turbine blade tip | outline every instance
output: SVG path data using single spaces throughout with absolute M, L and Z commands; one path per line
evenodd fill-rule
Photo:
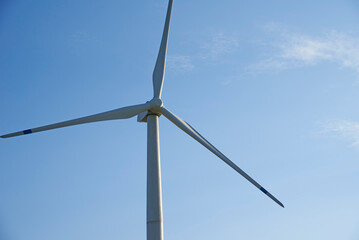
M 1 136 L 0 137 L 3 138 L 9 138 L 13 136 L 10 134 L 6 134 Z
M 34 132 L 30 129 L 27 129 L 27 130 L 16 132 L 7 134 L 0 136 L 2 138 L 7 138 L 19 136 L 33 133 Z

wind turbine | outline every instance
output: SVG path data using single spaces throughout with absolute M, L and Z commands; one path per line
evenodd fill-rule
M 153 73 L 153 85 L 154 95 L 152 99 L 143 104 L 129 106 L 97 114 L 57 123 L 7 134 L 1 136 L 1 138 L 6 138 L 30 134 L 38 132 L 80 124 L 110 120 L 131 118 L 137 115 L 137 122 L 147 122 L 147 240 L 163 240 L 162 202 L 160 164 L 159 129 L 158 118 L 163 115 L 174 124 L 209 150 L 231 167 L 256 187 L 279 205 L 284 208 L 283 204 L 264 188 L 229 159 L 208 141 L 190 125 L 164 107 L 161 96 L 164 77 L 168 37 L 173 0 L 169 0 L 164 29 L 157 59 Z

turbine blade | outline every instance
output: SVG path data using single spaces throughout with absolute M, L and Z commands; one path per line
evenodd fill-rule
M 166 56 L 168 39 L 170 22 L 171 16 L 172 6 L 173 0 L 169 0 L 169 1 L 166 18 L 160 47 L 156 63 L 153 74 L 154 99 L 155 98 L 161 98 L 161 94 L 162 90 L 164 76 L 165 70 Z
M 130 118 L 142 112 L 147 111 L 150 107 L 150 103 L 141 104 L 125 107 L 105 112 L 97 114 L 66 121 L 39 127 L 16 132 L 0 136 L 2 138 L 7 138 L 12 137 L 29 134 L 37 132 L 45 131 L 58 128 L 81 124 L 101 121 L 119 119 L 123 119 Z
M 163 108 L 165 107 L 161 108 L 161 112 L 164 116 L 178 127 L 189 135 L 217 156 L 241 175 L 251 183 L 265 194 L 279 205 L 284 208 L 284 206 L 281 202 L 265 189 L 258 183 L 235 164 L 217 149 L 200 134 L 191 126 L 186 122 L 175 115 L 165 108 Z

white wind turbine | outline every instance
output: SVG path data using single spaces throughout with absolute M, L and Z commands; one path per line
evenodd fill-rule
M 120 119 L 125 119 L 133 117 L 137 115 L 138 122 L 147 122 L 147 240 L 163 240 L 162 201 L 161 186 L 160 163 L 159 135 L 158 118 L 163 115 L 178 127 L 205 147 L 217 156 L 236 171 L 280 206 L 285 207 L 282 203 L 271 194 L 217 149 L 191 126 L 186 122 L 165 108 L 161 99 L 161 95 L 164 77 L 167 47 L 169 29 L 171 14 L 173 0 L 169 0 L 165 24 L 160 47 L 156 63 L 153 74 L 153 83 L 154 95 L 153 99 L 143 104 L 135 105 L 121 108 L 97 114 L 71 120 L 48 125 L 7 134 L 0 137 L 6 138 L 23 135 L 59 128 L 80 124 L 102 121 Z

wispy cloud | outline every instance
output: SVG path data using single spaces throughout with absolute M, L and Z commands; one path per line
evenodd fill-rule
M 83 43 L 84 41 L 88 41 L 90 38 L 91 40 L 91 38 L 87 32 L 81 31 L 76 31 L 78 32 L 74 32 L 70 37 L 70 40 L 68 40 L 72 43 L 76 43 L 75 44 L 79 43 Z
M 235 34 L 226 33 L 220 32 L 216 32 L 218 33 L 213 33 L 204 37 L 197 37 L 196 40 L 191 42 L 191 45 L 196 47 L 197 50 L 191 52 L 191 54 L 185 55 L 169 55 L 167 58 L 167 65 L 169 69 L 181 71 L 189 71 L 193 69 L 196 65 L 201 64 L 212 63 L 218 61 L 222 57 L 226 55 L 234 53 L 237 49 L 239 45 L 239 37 Z
M 280 38 L 269 44 L 273 47 L 274 52 L 268 57 L 251 67 L 254 69 L 259 70 L 280 70 L 302 66 L 313 66 L 326 61 L 337 63 L 340 67 L 352 69 L 359 74 L 359 39 L 346 34 L 333 31 L 322 36 L 312 36 L 296 33 L 291 33 L 281 30 L 277 27 L 270 26 L 270 30 L 280 36 Z
M 77 50 L 84 50 L 91 46 L 92 47 L 97 46 L 103 46 L 104 42 L 99 39 L 95 36 L 89 34 L 88 32 L 84 31 L 77 31 L 69 35 L 69 36 L 67 41 L 69 46 L 74 49 Z
M 177 70 L 182 71 L 189 71 L 193 69 L 194 67 L 193 63 L 192 62 L 192 57 L 190 56 L 177 55 L 173 56 L 173 55 L 167 57 L 167 64 L 168 68 Z
M 325 133 L 329 133 L 334 134 L 342 138 L 348 139 L 351 143 L 352 146 L 359 147 L 359 122 L 347 121 L 332 121 L 330 122 L 322 123 L 322 127 L 323 127 Z
M 201 57 L 203 58 L 207 58 L 214 59 L 222 55 L 232 53 L 238 48 L 239 44 L 239 39 L 237 35 L 235 34 L 225 34 L 222 32 L 214 34 L 209 40 L 201 42 L 201 48 L 205 50 L 205 54 L 204 52 Z

